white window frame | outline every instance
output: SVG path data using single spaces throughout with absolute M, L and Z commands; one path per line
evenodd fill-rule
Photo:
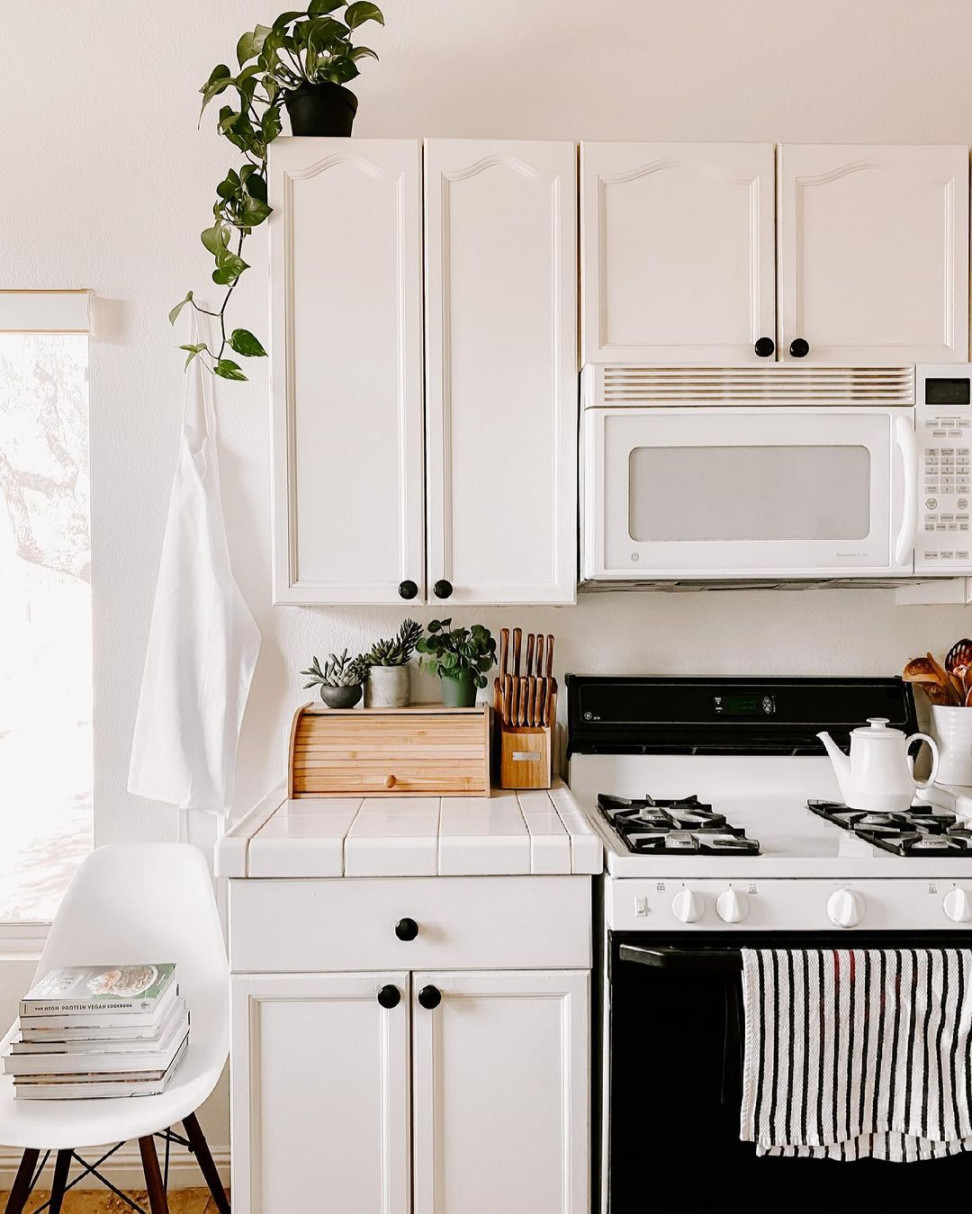
M 45 333 L 60 334 L 81 333 L 91 335 L 94 293 L 88 289 L 65 289 L 41 291 L 10 289 L 0 289 L 0 333 Z M 0 923 L 0 960 L 35 958 L 41 954 L 51 923 L 25 921 L 16 923 Z

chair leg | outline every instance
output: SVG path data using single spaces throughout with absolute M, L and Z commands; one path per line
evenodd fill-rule
M 31 1191 L 31 1184 L 40 1154 L 39 1150 L 27 1149 L 24 1153 L 5 1207 L 5 1214 L 22 1214 Z
M 139 1139 L 139 1147 L 150 1207 L 152 1214 L 169 1214 L 167 1198 L 163 1182 L 153 1135 Z
M 50 1214 L 60 1214 L 73 1154 L 72 1150 L 66 1149 L 58 1151 L 54 1171 L 49 1210 Z
M 204 1135 L 195 1114 L 191 1114 L 182 1122 L 192 1151 L 195 1155 L 201 1171 L 216 1205 L 219 1214 L 231 1214 L 231 1208 L 224 1191 L 221 1180 Z

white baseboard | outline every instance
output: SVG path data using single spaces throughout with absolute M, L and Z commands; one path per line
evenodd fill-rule
M 119 1188 L 132 1190 L 145 1189 L 137 1140 L 127 1143 L 102 1166 L 103 1173 Z M 199 1170 L 195 1157 L 185 1148 L 173 1142 L 170 1153 L 169 1187 L 173 1189 L 205 1188 L 205 1182 Z M 22 1150 L 0 1146 L 0 1192 L 10 1189 L 22 1156 Z M 229 1187 L 230 1171 L 230 1154 L 228 1146 L 210 1145 L 213 1158 L 225 1186 Z M 93 1163 L 108 1147 L 82 1150 L 81 1154 L 87 1163 Z M 49 1188 L 54 1159 L 53 1152 L 38 1187 Z M 100 1187 L 92 1176 L 86 1176 L 77 1187 L 86 1189 Z M 164 1160 L 164 1142 L 156 1139 L 161 1165 Z M 78 1165 L 74 1162 L 71 1173 L 72 1178 L 78 1174 Z

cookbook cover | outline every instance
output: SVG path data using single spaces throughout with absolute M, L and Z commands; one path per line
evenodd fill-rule
M 20 1016 L 85 1013 L 95 1010 L 115 1012 L 147 1012 L 153 1010 L 172 983 L 175 971 L 175 963 L 97 966 L 56 968 L 47 973 L 20 1002 Z

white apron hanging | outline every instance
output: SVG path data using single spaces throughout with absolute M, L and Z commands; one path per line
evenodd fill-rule
M 186 809 L 202 809 L 223 813 L 230 807 L 241 722 L 260 646 L 260 634 L 232 573 L 221 502 L 216 431 L 210 375 L 197 357 L 189 368 L 178 460 L 172 488 L 135 727 L 128 783 L 129 792 Z

